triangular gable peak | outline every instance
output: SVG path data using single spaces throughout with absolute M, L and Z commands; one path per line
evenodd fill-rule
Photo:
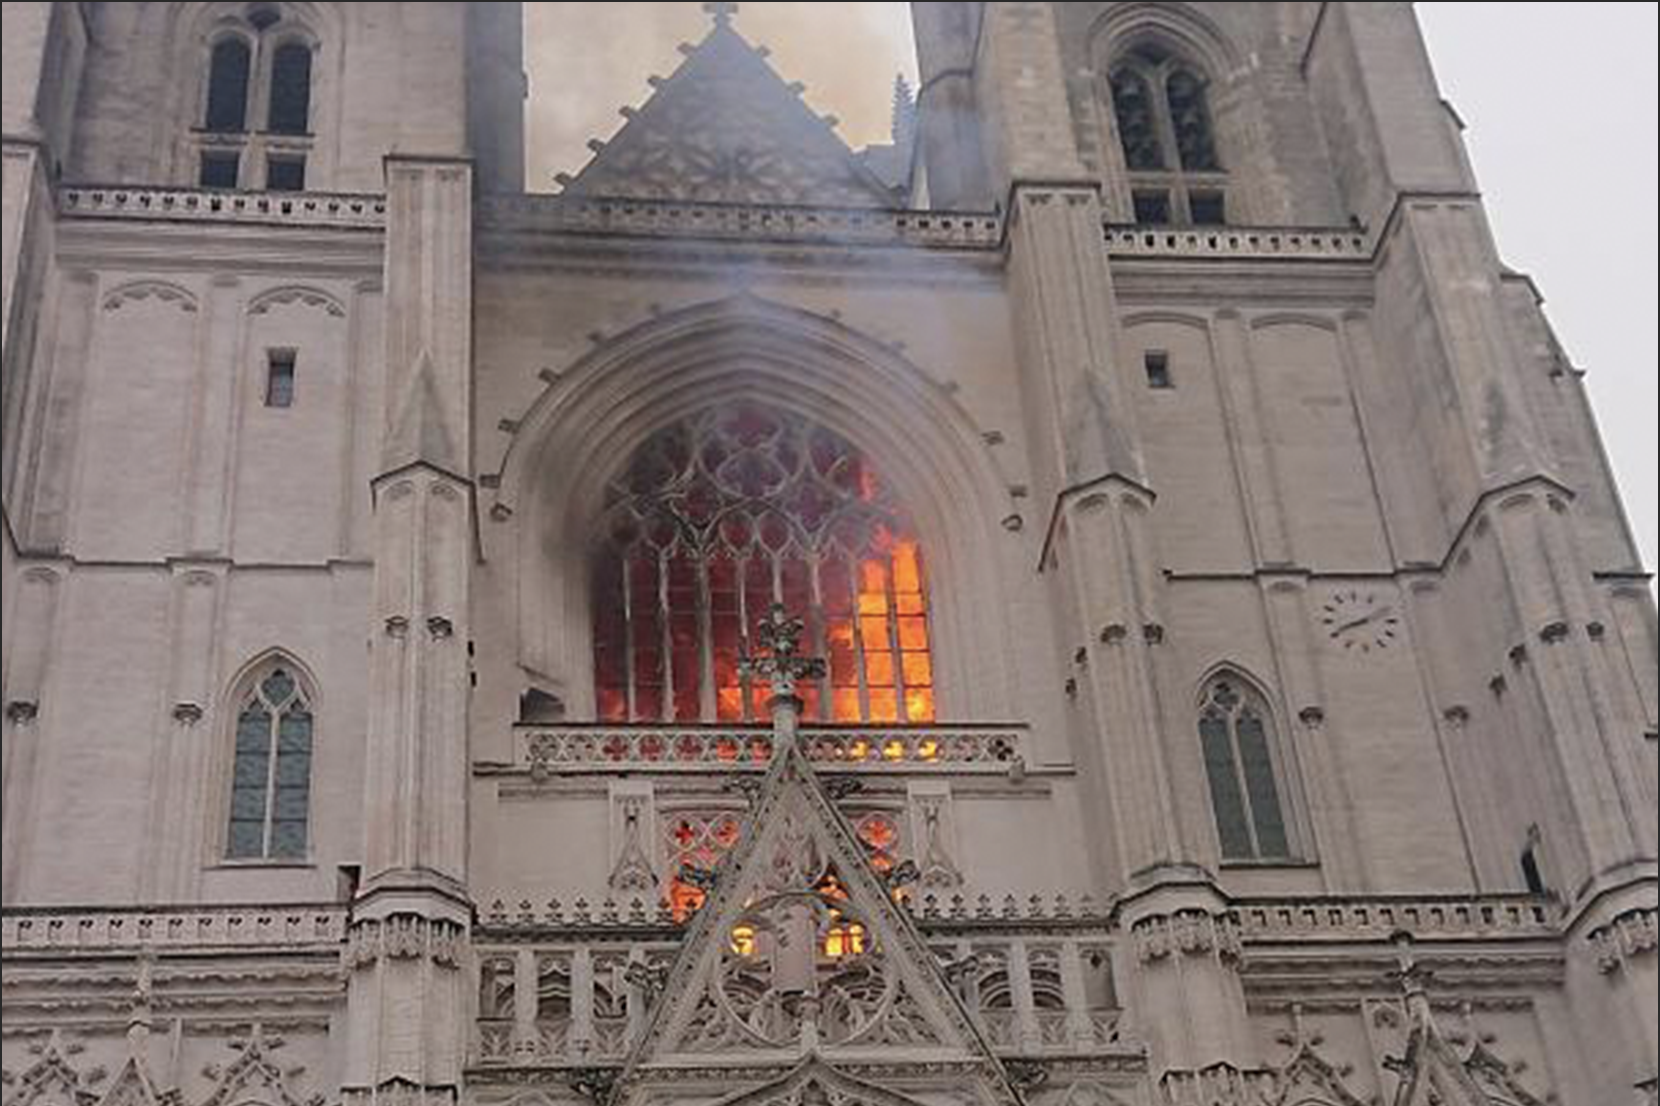
M 832 1099 L 885 1105 L 942 1088 L 970 1092 L 985 1106 L 1011 1106 L 1018 1101 L 1000 1064 L 940 974 L 934 958 L 868 861 L 859 842 L 794 741 L 785 737 L 748 818 L 742 839 L 727 856 L 668 976 L 663 994 L 617 1085 L 619 1106 L 644 1106 L 683 1100 L 699 1074 L 749 1087 L 731 1102 L 774 1101 L 763 1090 L 777 1090 L 780 1102 L 813 1082 L 801 1074 L 857 1068 L 863 1079 L 880 1070 L 886 1097 Z
M 565 180 L 566 195 L 693 202 L 882 208 L 895 206 L 896 196 L 863 166 L 826 120 L 808 109 L 796 88 L 786 84 L 765 60 L 763 53 L 743 39 L 722 15 L 707 36 L 640 109 L 627 113 L 628 121 L 574 179 Z
M 1405 1057 L 1393 1065 L 1401 1078 L 1393 1106 L 1498 1106 L 1477 1081 L 1453 1045 L 1446 1039 L 1424 999 L 1420 996 L 1410 1002 L 1415 1007 Z

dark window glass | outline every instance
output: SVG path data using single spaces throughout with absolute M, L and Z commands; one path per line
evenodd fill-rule
M 1250 859 L 1254 853 L 1242 795 L 1237 778 L 1228 720 L 1219 716 L 1206 716 L 1199 724 L 1202 749 L 1223 856 L 1227 859 Z
M 1522 853 L 1521 864 L 1525 884 L 1529 892 L 1538 895 L 1543 895 L 1549 893 L 1547 888 L 1535 849 L 1531 845 Z
M 1175 387 L 1170 369 L 1170 359 L 1168 353 L 1161 351 L 1148 351 L 1143 359 L 1149 387 L 1157 389 L 1169 389 Z
M 1168 225 L 1171 221 L 1171 205 L 1168 192 L 1161 190 L 1155 191 L 1136 191 L 1133 196 L 1135 219 L 1137 224 L 1147 226 Z
M 1167 96 L 1180 165 L 1184 170 L 1204 172 L 1220 170 L 1220 166 L 1215 147 L 1204 82 L 1189 70 L 1177 69 L 1168 79 L 1166 86 Z
M 235 189 L 239 183 L 240 154 L 234 151 L 217 151 L 202 153 L 199 175 L 199 185 L 204 188 Z
M 1225 198 L 1221 192 L 1195 192 L 1190 195 L 1189 204 L 1193 224 L 1200 226 L 1219 226 L 1226 224 Z
M 273 134 L 306 134 L 309 130 L 312 55 L 308 46 L 298 43 L 288 43 L 277 48 L 272 61 L 270 98 L 267 129 Z
M 265 406 L 272 408 L 288 408 L 293 406 L 295 395 L 296 353 L 291 350 L 273 350 L 268 354 Z
M 212 51 L 204 129 L 215 132 L 240 132 L 246 129 L 248 92 L 251 66 L 251 51 L 242 39 L 228 38 L 217 44 Z
M 1211 683 L 1199 722 L 1199 734 L 1223 859 L 1229 860 L 1286 859 L 1293 855 L 1278 784 L 1266 709 L 1259 697 L 1234 677 L 1222 677 Z
M 1165 160 L 1157 129 L 1157 117 L 1150 86 L 1144 77 L 1133 70 L 1125 69 L 1115 74 L 1112 79 L 1112 92 L 1120 139 L 1128 168 L 1133 171 L 1159 170 L 1165 168 Z
M 306 172 L 306 164 L 304 158 L 288 157 L 269 159 L 267 166 L 267 189 L 271 191 L 283 191 L 296 192 L 305 190 Z

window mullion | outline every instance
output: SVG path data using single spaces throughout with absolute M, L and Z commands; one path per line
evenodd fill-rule
M 834 720 L 834 680 L 829 661 L 828 618 L 823 596 L 820 575 L 820 556 L 815 552 L 804 557 L 809 577 L 809 592 L 811 609 L 808 613 L 808 631 L 812 644 L 812 655 L 825 658 L 824 675 L 818 681 L 819 690 L 818 721 Z
M 623 649 L 626 705 L 625 715 L 628 722 L 639 721 L 635 648 L 635 636 L 632 551 L 619 550 L 623 612 Z
M 870 691 L 866 666 L 866 651 L 864 637 L 865 617 L 861 603 L 862 589 L 861 569 L 863 564 L 858 558 L 850 557 L 849 581 L 852 592 L 852 622 L 855 653 L 855 668 L 857 673 L 860 708 L 860 722 L 869 723 L 871 715 Z
M 754 553 L 753 547 L 742 556 L 735 559 L 735 588 L 738 606 L 739 628 L 739 646 L 740 656 L 753 656 L 750 640 L 751 622 L 748 607 L 748 578 L 749 562 Z M 738 678 L 742 702 L 740 719 L 745 722 L 753 721 L 752 702 L 752 679 L 745 666 L 740 665 Z
M 274 830 L 276 808 L 277 756 L 282 714 L 277 706 L 268 702 L 261 695 L 261 700 L 266 703 L 269 714 L 266 771 L 266 783 L 264 799 L 264 823 L 262 857 L 269 859 L 273 856 Z
M 1237 706 L 1228 714 L 1227 727 L 1232 752 L 1233 768 L 1237 782 L 1251 856 L 1258 859 L 1263 855 L 1257 829 L 1257 821 L 1245 769 L 1244 750 L 1240 740 L 1238 725 L 1239 719 Z
M 667 550 L 658 551 L 657 595 L 656 600 L 660 623 L 659 630 L 660 642 L 659 675 L 662 689 L 659 720 L 672 723 L 675 719 L 673 628 L 669 598 L 671 557 Z
M 712 594 L 710 579 L 710 554 L 705 549 L 696 560 L 700 680 L 700 718 L 710 722 L 718 720 L 714 657 Z

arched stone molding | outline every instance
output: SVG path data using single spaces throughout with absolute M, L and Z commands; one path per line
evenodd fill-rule
M 1189 3 L 1134 2 L 1108 5 L 1089 30 L 1090 56 L 1101 72 L 1122 54 L 1142 44 L 1155 42 L 1202 68 L 1215 81 L 1226 81 L 1245 65 L 1245 57 L 1220 25 Z
M 197 169 L 193 131 L 202 126 L 212 48 L 229 35 L 253 42 L 258 36 L 247 18 L 255 3 L 243 2 L 192 2 L 160 4 L 146 26 L 158 44 L 157 56 L 164 56 L 179 79 L 169 82 L 163 109 L 156 114 L 155 148 L 164 151 L 161 175 L 179 185 L 195 185 Z M 275 29 L 270 47 L 298 40 L 313 52 L 311 106 L 313 139 L 307 158 L 307 189 L 316 190 L 331 178 L 336 160 L 347 19 L 338 3 L 274 0 L 268 5 L 282 9 L 287 25 Z M 265 91 L 252 93 L 249 130 L 264 130 Z M 264 70 L 256 68 L 249 81 L 261 81 Z
M 252 316 L 268 314 L 272 307 L 298 305 L 322 311 L 332 318 L 343 318 L 347 315 L 345 305 L 333 294 L 323 289 L 312 286 L 296 285 L 287 285 L 269 289 L 253 297 L 248 304 L 247 313 Z
M 163 280 L 139 279 L 123 283 L 110 290 L 101 300 L 101 309 L 106 312 L 119 310 L 129 303 L 153 299 L 161 303 L 174 305 L 187 314 L 196 314 L 199 310 L 199 301 L 195 294 L 183 286 Z
M 520 664 L 563 687 L 577 717 L 594 712 L 585 559 L 606 483 L 651 433 L 700 409 L 739 399 L 757 400 L 813 418 L 860 448 L 884 476 L 917 529 L 929 567 L 942 719 L 1011 717 L 1009 630 L 1000 521 L 1015 509 L 983 439 L 960 404 L 892 349 L 830 319 L 744 294 L 664 315 L 600 345 L 554 381 L 519 422 L 500 474 L 495 517 L 511 517 L 515 526 Z

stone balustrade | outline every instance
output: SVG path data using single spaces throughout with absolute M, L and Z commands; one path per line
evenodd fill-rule
M 1103 229 L 1109 253 L 1117 258 L 1279 259 L 1357 261 L 1370 261 L 1373 249 L 1369 236 L 1360 230 L 1336 228 L 1159 227 L 1108 225 Z
M 1245 942 L 1386 940 L 1399 933 L 1407 933 L 1420 940 L 1552 938 L 1559 936 L 1558 905 L 1550 898 L 1528 895 L 1479 896 L 1270 899 L 1242 900 L 1233 904 Z
M 847 246 L 902 246 L 935 249 L 993 249 L 1001 247 L 1003 232 L 1002 218 L 992 214 L 746 204 L 719 204 L 533 194 L 489 197 L 480 201 L 481 216 L 487 230 L 741 241 L 801 242 Z
M 771 730 L 762 726 L 698 727 L 523 726 L 518 728 L 519 765 L 535 776 L 601 770 L 763 770 L 772 757 Z M 1023 731 L 1016 727 L 841 727 L 805 728 L 800 736 L 811 759 L 831 771 L 884 771 L 1006 772 L 1022 760 Z
M 60 215 L 68 219 L 182 222 L 382 231 L 386 222 L 385 196 L 374 194 L 306 192 L 250 192 L 172 187 L 67 185 L 57 190 L 57 204 Z
M 6 954 L 27 953 L 117 952 L 143 950 L 223 950 L 281 948 L 319 948 L 339 945 L 346 933 L 347 910 L 342 904 L 289 906 L 205 907 L 111 910 L 60 910 L 10 907 L 0 915 L 0 947 Z

